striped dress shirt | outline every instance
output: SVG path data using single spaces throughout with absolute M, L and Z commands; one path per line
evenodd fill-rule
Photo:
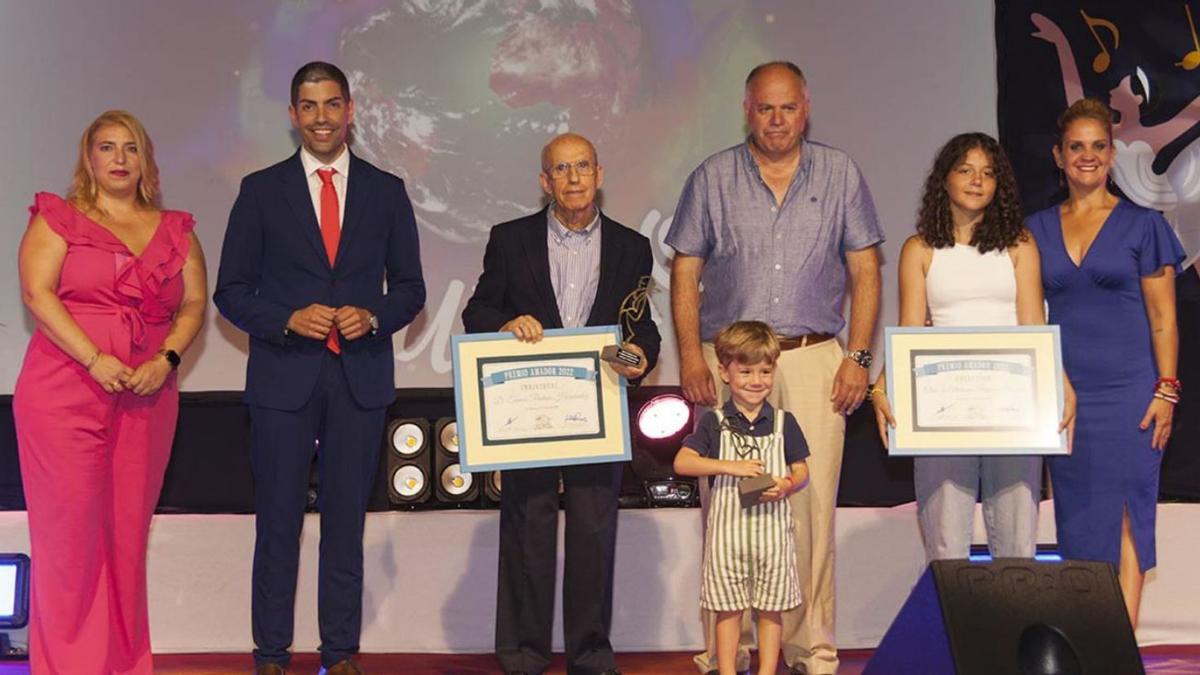
M 573 231 L 562 224 L 555 215 L 553 204 L 547 210 L 547 240 L 551 281 L 555 294 L 559 314 L 564 328 L 577 328 L 585 325 L 594 302 L 598 286 L 599 276 L 601 233 L 599 209 L 593 219 L 583 230 Z

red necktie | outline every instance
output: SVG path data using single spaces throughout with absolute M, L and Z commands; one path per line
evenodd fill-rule
M 340 220 L 338 196 L 331 178 L 337 171 L 331 169 L 318 169 L 317 173 L 322 182 L 320 197 L 320 226 L 322 237 L 331 267 L 335 263 L 340 234 Z M 329 333 L 326 343 L 328 349 L 336 354 L 340 354 L 340 347 L 335 326 Z

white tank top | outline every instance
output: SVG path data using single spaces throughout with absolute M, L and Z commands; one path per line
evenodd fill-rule
M 926 278 L 927 301 L 933 325 L 938 327 L 973 326 L 1017 326 L 1016 303 L 1016 283 L 1014 265 L 1006 249 L 982 254 L 974 246 L 956 243 L 953 247 L 935 248 Z

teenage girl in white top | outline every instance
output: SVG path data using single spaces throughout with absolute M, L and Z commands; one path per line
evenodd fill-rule
M 1024 226 L 1013 171 L 999 144 L 985 133 L 968 133 L 955 136 L 941 148 L 926 182 L 915 235 L 905 241 L 899 262 L 900 326 L 1005 326 L 1045 324 L 1045 318 L 1038 249 Z M 914 458 L 914 475 L 919 521 L 928 560 L 967 558 L 972 538 L 975 504 L 981 490 L 989 547 L 994 557 L 1031 557 L 1035 554 L 1038 503 L 1040 498 L 1042 466 L 1041 456 L 958 456 Z M 872 396 L 881 436 L 886 446 L 888 424 L 894 425 L 881 374 Z M 1073 427 L 1074 395 L 1068 384 L 1063 428 Z

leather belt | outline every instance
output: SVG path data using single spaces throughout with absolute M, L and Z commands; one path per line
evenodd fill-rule
M 835 336 L 831 334 L 815 333 L 797 336 L 783 337 L 779 337 L 780 348 L 785 351 L 818 344 L 832 339 Z

